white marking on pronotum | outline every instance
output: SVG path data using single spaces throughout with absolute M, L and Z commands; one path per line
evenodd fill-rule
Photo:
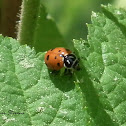
M 70 64 L 70 62 L 71 61 L 67 60 L 68 64 Z

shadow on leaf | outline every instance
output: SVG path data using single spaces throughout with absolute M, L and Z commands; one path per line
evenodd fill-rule
M 99 97 L 95 89 L 92 81 L 91 80 L 89 75 L 84 66 L 81 66 L 82 70 L 76 74 L 76 76 L 78 80 L 82 80 L 83 78 L 83 82 L 80 81 L 79 85 L 82 91 L 83 97 L 84 95 L 84 100 L 86 100 L 86 104 L 88 113 L 93 119 L 93 120 L 97 126 L 113 126 L 118 125 L 114 123 L 116 122 L 113 122 L 112 118 L 111 120 L 109 113 L 108 115 L 105 109 L 100 101 L 100 95 Z M 98 82 L 99 84 L 98 80 L 95 80 L 97 84 Z
M 54 83 L 55 87 L 62 91 L 63 92 L 67 92 L 74 89 L 75 87 L 74 80 L 74 76 L 72 75 L 62 75 L 62 76 L 58 73 L 52 73 L 48 70 L 51 81 Z

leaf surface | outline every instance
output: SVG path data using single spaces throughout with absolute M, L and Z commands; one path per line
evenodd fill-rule
M 106 6 L 102 6 L 103 15 L 102 13 L 92 13 L 92 24 L 89 24 L 88 27 L 89 34 L 88 37 L 88 42 L 80 41 L 75 40 L 75 48 L 77 49 L 82 60 L 83 67 L 86 71 L 89 76 L 88 77 L 90 81 L 89 83 L 85 78 L 84 80 L 86 84 L 85 84 L 83 92 L 86 97 L 88 112 L 91 116 L 91 120 L 95 123 L 96 126 L 125 126 L 126 122 L 126 67 L 126 50 L 125 52 L 126 44 L 126 33 L 125 14 L 126 12 L 122 9 L 116 9 L 114 8 L 110 5 Z M 91 124 L 89 125 L 93 125 L 95 124 Z M 80 85 L 82 85 L 81 82 Z

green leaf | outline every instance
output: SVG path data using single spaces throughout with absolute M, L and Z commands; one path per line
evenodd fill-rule
M 80 77 L 80 80 L 84 80 L 82 81 L 86 83 L 80 83 L 80 87 L 82 87 L 82 91 L 85 97 L 86 97 L 87 107 L 88 114 L 91 116 L 91 121 L 95 123 L 94 124 L 90 123 L 89 125 L 104 126 L 125 126 L 126 124 L 126 23 L 126 19 L 125 15 L 126 11 L 122 9 L 116 9 L 114 8 L 110 5 L 106 6 L 102 6 L 102 9 L 103 13 L 92 13 L 92 24 L 88 24 L 88 29 L 89 33 L 88 38 L 88 42 L 83 41 L 75 40 L 75 47 L 79 53 L 78 54 L 80 57 L 82 64 L 82 69 L 86 71 L 87 74 L 83 77 Z M 79 79 L 79 74 L 78 77 Z
M 10 125 L 8 126 L 15 125 L 31 125 L 31 118 L 28 108 L 27 98 L 25 90 L 31 88 L 31 86 L 35 86 L 39 79 L 41 69 L 43 65 L 42 66 L 42 61 L 36 56 L 35 51 L 26 46 L 20 46 L 18 42 L 17 41 L 10 38 L 2 38 L 2 36 L 0 36 L 0 83 L 0 90 L 1 88 L 0 97 L 0 101 L 1 99 L 0 106 L 1 110 L 0 111 L 0 125 Z
M 44 58 L 44 53 L 36 54 L 34 50 L 25 45 L 21 46 L 16 40 L 9 38 L 4 38 L 0 35 L 0 69 L 1 67 L 0 74 L 0 90 L 1 88 L 0 97 L 0 125 L 5 125 L 10 126 L 17 125 L 17 126 L 21 125 L 25 126 L 30 125 L 37 126 L 41 125 L 42 126 L 49 126 L 47 125 L 56 126 L 62 126 L 67 125 L 71 126 L 75 125 L 81 125 L 84 123 L 84 119 L 85 111 L 83 111 L 84 107 L 83 105 L 84 101 L 82 96 L 81 91 L 79 86 L 74 84 L 76 80 L 74 76 L 65 76 L 55 75 L 49 72 L 43 60 Z
M 21 15 L 21 20 L 18 32 L 18 38 L 21 44 L 26 44 L 32 47 L 34 47 L 37 52 L 45 51 L 58 46 L 64 46 L 68 45 L 64 42 L 63 38 L 57 28 L 55 23 L 47 13 L 46 14 L 45 8 L 40 0 L 36 1 L 37 0 L 23 0 L 22 4 Z

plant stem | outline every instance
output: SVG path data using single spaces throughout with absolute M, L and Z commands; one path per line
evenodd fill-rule
M 21 44 L 25 44 L 32 45 L 33 41 L 34 32 L 35 30 L 34 31 L 36 24 L 37 16 L 39 8 L 40 0 L 23 0 L 22 4 L 21 15 L 21 20 L 18 31 L 18 35 L 17 37 Z

